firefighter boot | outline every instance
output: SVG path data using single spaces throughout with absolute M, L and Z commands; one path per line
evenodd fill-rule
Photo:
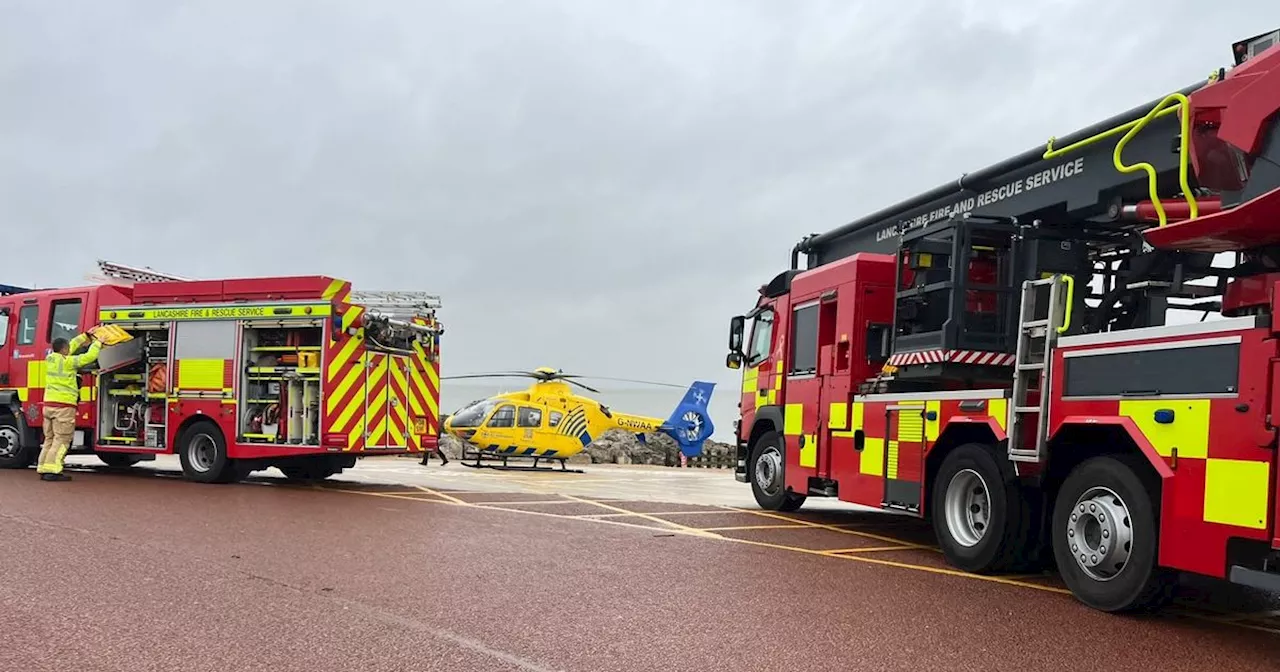
M 42 481 L 72 481 L 72 476 L 62 473 L 42 473 L 40 477 Z

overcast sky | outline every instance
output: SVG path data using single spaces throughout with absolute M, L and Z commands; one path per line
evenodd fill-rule
M 201 1 L 0 0 L 0 210 L 6 253 L 1 282 L 51 285 L 81 282 L 98 257 L 201 277 L 328 273 L 365 288 L 422 289 L 443 295 L 444 374 L 548 365 L 593 375 L 719 381 L 730 425 L 738 375 L 723 368 L 728 317 L 752 307 L 756 287 L 787 265 L 789 248 L 804 234 L 824 230 L 1189 84 L 1229 63 L 1231 42 L 1280 26 L 1280 6 L 1272 0 L 1238 0 L 1220 12 L 1186 0 L 645 1 L 561 0 L 219 0 Z

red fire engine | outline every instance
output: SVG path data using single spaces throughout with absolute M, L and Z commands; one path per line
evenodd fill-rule
M 1276 435 L 1280 419 L 1280 56 L 1277 31 L 1235 44 L 1235 64 L 1197 84 L 820 235 L 807 236 L 793 249 L 791 268 L 761 287 L 756 309 L 731 321 L 728 366 L 744 370 L 738 434 L 738 481 L 749 482 L 760 506 L 794 511 L 810 496 L 824 496 L 930 519 L 948 563 L 971 572 L 1020 571 L 1053 563 L 1076 598 L 1097 609 L 1115 612 L 1166 600 L 1178 570 L 1280 591 Z
M 104 284 L 73 288 L 32 290 L 0 285 L 0 467 L 25 468 L 36 459 L 42 439 L 43 363 L 53 339 L 83 333 L 96 325 L 114 325 L 132 338 L 103 348 L 95 366 L 83 376 L 75 439 L 69 454 L 94 454 L 109 466 L 127 466 L 165 454 L 178 454 L 185 477 L 195 481 L 225 483 L 239 480 L 252 471 L 276 467 L 292 480 L 324 479 L 354 465 L 357 457 L 419 452 L 436 447 L 439 431 L 439 347 L 438 296 L 415 292 L 352 292 L 350 282 L 323 276 L 190 280 L 101 261 Z

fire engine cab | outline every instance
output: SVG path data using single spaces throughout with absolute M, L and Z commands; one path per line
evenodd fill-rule
M 420 452 L 434 448 L 439 438 L 439 337 L 443 332 L 435 315 L 439 297 L 421 292 L 357 292 L 348 281 L 322 276 L 196 280 L 100 261 L 101 285 L 36 290 L 0 285 L 0 468 L 25 468 L 36 459 L 42 439 L 43 362 L 55 337 L 70 338 L 98 325 L 109 325 L 124 338 L 103 347 L 97 361 L 82 375 L 75 438 L 69 454 L 94 454 L 108 466 L 124 467 L 165 454 L 177 454 L 186 478 L 205 483 L 234 483 L 253 471 L 276 467 L 290 480 L 324 479 L 354 465 L 358 457 Z
M 791 267 L 761 287 L 755 309 L 730 321 L 728 367 L 743 370 L 737 473 L 767 510 L 795 510 L 813 495 L 929 518 L 949 564 L 971 572 L 1025 571 L 1053 563 L 1076 598 L 1097 609 L 1117 612 L 1167 600 L 1179 570 L 1280 591 L 1276 428 L 1280 423 L 1280 78 L 1280 30 L 1234 44 L 1235 63 L 1201 82 L 822 234 L 805 236 L 791 252 Z

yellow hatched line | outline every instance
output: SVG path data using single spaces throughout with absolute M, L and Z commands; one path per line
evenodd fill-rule
M 574 495 L 563 495 L 567 498 L 585 504 L 589 504 L 620 513 L 626 513 L 655 522 L 659 523 L 695 536 L 713 536 L 721 539 L 720 535 L 716 535 L 699 529 L 659 518 L 651 514 L 643 514 L 632 512 L 622 508 L 599 502 L 573 496 Z
M 881 552 L 888 551 L 911 550 L 918 550 L 913 546 L 899 545 L 887 546 L 865 547 L 842 549 L 837 549 L 824 551 L 825 553 L 833 555 L 839 555 L 851 553 Z M 1015 578 L 1013 577 L 1004 577 L 1007 578 Z
M 728 531 L 762 530 L 771 529 L 807 529 L 804 525 L 778 524 L 776 525 L 751 525 L 739 526 L 717 527 L 709 527 L 699 528 L 705 531 L 713 531 L 715 532 Z
M 904 544 L 911 548 L 941 552 L 939 548 L 927 545 L 911 543 L 891 537 L 858 530 L 847 529 L 833 525 L 812 522 L 796 518 L 792 518 L 759 510 L 742 509 L 737 507 L 723 506 L 724 509 L 775 519 L 792 522 L 809 527 L 878 540 L 892 544 Z

